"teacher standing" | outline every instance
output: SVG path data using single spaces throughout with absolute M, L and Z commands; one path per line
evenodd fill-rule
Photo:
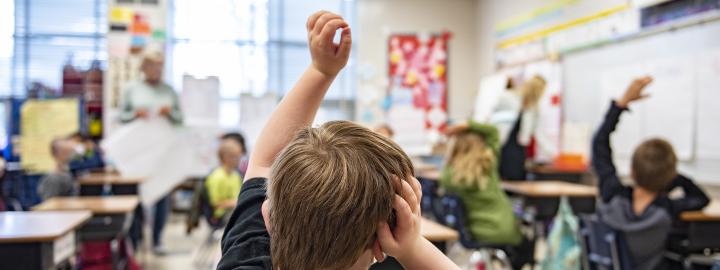
M 178 100 L 177 94 L 170 86 L 163 82 L 162 78 L 164 63 L 164 57 L 162 53 L 158 52 L 151 52 L 145 54 L 142 59 L 141 70 L 144 77 L 140 80 L 129 84 L 124 91 L 121 106 L 122 111 L 120 117 L 122 122 L 127 123 L 139 119 L 147 119 L 153 117 L 163 117 L 175 125 L 181 125 L 183 119 Z M 169 212 L 169 196 L 164 196 L 155 204 L 153 214 L 153 230 L 152 235 L 153 251 L 158 255 L 162 255 L 166 253 L 162 246 L 161 240 L 162 232 L 166 222 Z

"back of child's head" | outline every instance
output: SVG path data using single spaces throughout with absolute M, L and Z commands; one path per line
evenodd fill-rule
M 372 247 L 379 222 L 392 220 L 392 205 L 395 194 L 393 175 L 405 180 L 414 172 L 411 161 L 398 145 L 387 138 L 366 128 L 347 121 L 333 121 L 316 128 L 306 128 L 298 132 L 290 143 L 277 157 L 272 167 L 268 188 L 271 242 L 272 265 L 281 269 L 346 269 L 354 264 L 366 249 Z
M 484 190 L 488 178 L 492 172 L 496 158 L 492 150 L 485 143 L 484 138 L 472 132 L 467 131 L 454 136 L 451 141 L 447 158 L 447 166 L 452 169 L 452 175 L 451 180 L 453 183 L 465 186 L 477 186 Z
M 65 163 L 69 162 L 75 152 L 74 151 L 74 144 L 71 140 L 63 138 L 56 138 L 51 141 L 50 146 L 50 153 L 54 160 L 58 163 Z
M 660 139 L 650 139 L 640 144 L 635 150 L 632 157 L 631 167 L 633 177 L 637 186 L 652 192 L 660 192 L 666 189 L 677 174 L 676 165 L 677 167 L 677 158 L 675 153 L 671 144 L 664 140 Z
M 536 75 L 532 77 L 521 86 L 521 92 L 523 108 L 531 108 L 536 106 L 539 102 L 545 91 L 546 85 L 546 80 L 542 76 Z

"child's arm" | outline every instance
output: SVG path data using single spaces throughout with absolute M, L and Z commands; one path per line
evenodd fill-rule
M 686 211 L 693 211 L 702 209 L 709 204 L 710 200 L 703 190 L 690 179 L 680 174 L 677 175 L 670 186 L 668 191 L 670 191 L 676 187 L 682 188 L 684 194 L 683 198 L 672 200 L 674 214 L 679 214 Z
M 393 232 L 387 222 L 383 222 L 379 225 L 377 235 L 382 251 L 394 257 L 402 264 L 405 269 L 461 269 L 441 252 L 431 243 L 426 239 L 420 235 L 421 229 L 420 199 L 422 196 L 420 185 L 417 179 L 413 178 L 407 181 L 400 181 L 402 186 L 400 190 L 400 195 L 395 195 L 393 206 L 396 212 L 397 220 L 397 225 Z
M 477 134 L 484 138 L 486 145 L 492 149 L 496 156 L 500 154 L 500 145 L 499 132 L 497 128 L 493 125 L 480 123 L 472 120 L 468 120 L 470 121 L 460 123 L 452 126 L 447 129 L 445 133 L 448 136 L 452 136 L 462 132 L 469 131 Z
M 325 11 L 312 14 L 307 23 L 309 46 L 312 58 L 312 65 L 307 69 L 293 88 L 283 99 L 272 114 L 259 136 L 250 158 L 245 180 L 257 177 L 268 177 L 271 166 L 276 156 L 292 139 L 297 131 L 311 124 L 326 92 L 339 71 L 345 66 L 348 60 L 351 48 L 351 33 L 348 25 L 341 16 Z M 333 39 L 337 29 L 342 29 L 340 44 L 334 44 Z
M 610 144 L 610 135 L 615 129 L 621 114 L 627 107 L 630 103 L 645 97 L 642 93 L 643 89 L 653 80 L 649 77 L 644 77 L 634 80 L 627 90 L 622 98 L 612 103 L 611 107 L 606 114 L 605 119 L 596 133 L 593 139 L 592 148 L 592 165 L 598 176 L 600 193 L 602 197 L 603 201 L 607 202 L 619 192 L 622 190 L 622 185 L 617 174 L 615 166 L 613 162 L 611 145 Z

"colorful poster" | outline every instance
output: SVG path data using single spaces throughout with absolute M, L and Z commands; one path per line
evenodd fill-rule
M 435 35 L 392 35 L 389 40 L 389 92 L 386 107 L 388 111 L 388 122 L 396 131 L 396 141 L 412 154 L 425 154 L 430 152 L 431 146 L 439 137 L 439 132 L 445 128 L 448 119 L 447 106 L 448 82 L 447 78 L 448 64 L 448 42 L 450 38 L 449 32 Z

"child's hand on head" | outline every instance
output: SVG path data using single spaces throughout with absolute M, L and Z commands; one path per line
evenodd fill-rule
M 635 101 L 643 99 L 650 95 L 644 94 L 643 95 L 643 91 L 647 85 L 649 85 L 653 80 L 653 78 L 649 76 L 643 76 L 634 80 L 624 93 L 623 97 L 616 102 L 617 106 L 622 108 L 626 108 L 631 103 Z
M 393 205 L 396 216 L 396 227 L 391 231 L 390 225 L 386 222 L 380 222 L 377 234 L 378 242 L 383 252 L 396 258 L 401 261 L 408 260 L 415 254 L 419 254 L 418 250 L 422 248 L 423 240 L 421 233 L 421 214 L 420 203 L 422 196 L 421 186 L 416 178 L 412 177 L 406 181 L 396 179 L 399 183 L 397 188 L 399 195 L 396 193 Z M 383 258 L 382 254 L 374 254 L 379 261 Z
M 352 43 L 351 38 L 351 32 L 348 24 L 340 15 L 325 11 L 320 11 L 310 16 L 307 23 L 308 41 L 312 59 L 312 66 L 318 71 L 327 76 L 336 76 L 339 72 L 346 64 L 349 58 Z M 333 40 L 337 29 L 342 29 L 340 44 L 335 44 Z

